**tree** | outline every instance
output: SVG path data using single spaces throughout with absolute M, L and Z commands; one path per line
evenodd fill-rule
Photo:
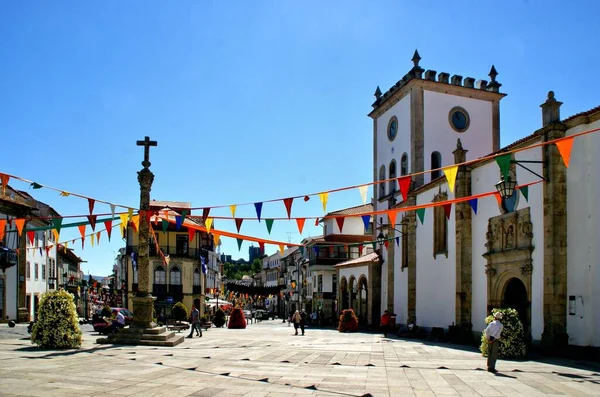
M 31 341 L 42 348 L 53 349 L 61 349 L 76 348 L 81 346 L 82 338 L 82 333 L 80 329 L 73 295 L 63 290 L 49 292 L 42 295 L 37 313 L 37 320 L 33 327 L 31 335 Z
M 524 339 L 524 330 L 517 311 L 510 308 L 498 309 L 494 308 L 491 313 L 501 312 L 503 316 L 501 321 L 503 328 L 499 341 L 499 358 L 509 358 L 520 359 L 526 357 L 527 351 Z M 483 333 L 482 333 L 480 350 L 481 350 L 483 356 L 487 356 L 488 348 L 488 343 Z M 486 325 L 495 320 L 492 314 L 485 319 Z
M 183 321 L 187 319 L 188 317 L 188 311 L 184 304 L 182 302 L 178 302 L 173 306 L 172 311 L 173 317 L 178 321 Z
M 254 259 L 254 260 L 252 263 L 251 269 L 253 273 L 260 273 L 262 269 L 262 261 L 258 259 Z

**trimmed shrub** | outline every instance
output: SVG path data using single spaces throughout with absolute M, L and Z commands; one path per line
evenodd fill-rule
M 358 329 L 358 320 L 354 313 L 352 309 L 346 309 L 342 311 L 339 322 L 338 331 L 341 332 L 356 332 Z
M 177 302 L 173 307 L 172 310 L 172 314 L 175 320 L 180 321 L 184 321 L 188 319 L 188 311 L 185 305 L 181 302 Z
M 242 310 L 240 309 L 242 308 L 235 308 L 231 313 L 229 320 L 228 327 L 230 329 L 245 329 L 247 324 Z
M 59 290 L 43 294 L 37 311 L 37 321 L 34 323 L 31 335 L 31 341 L 42 348 L 51 349 L 62 349 L 77 348 L 81 346 L 82 340 L 82 333 L 80 329 L 73 295 L 63 290 Z
M 219 308 L 216 312 L 212 321 L 216 328 L 217 327 L 222 327 L 225 323 L 225 314 L 223 310 Z
M 522 324 L 519 318 L 518 312 L 514 309 L 508 308 L 502 309 L 493 309 L 491 313 L 501 312 L 503 316 L 501 321 L 503 328 L 499 342 L 499 358 L 506 358 L 521 359 L 526 357 L 527 351 L 524 339 L 524 332 Z M 482 332 L 480 350 L 483 356 L 487 357 L 488 351 L 488 343 L 483 333 Z M 494 320 L 493 314 L 485 318 L 486 326 Z

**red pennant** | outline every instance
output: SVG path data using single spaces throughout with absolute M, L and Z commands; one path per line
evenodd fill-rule
M 51 248 L 50 246 L 46 246 L 45 249 L 47 255 L 48 255 Z
M 359 256 L 362 256 L 363 254 L 364 247 L 363 245 L 359 245 L 358 248 Z
M 342 234 L 342 231 L 345 219 L 344 217 L 339 217 L 335 218 L 335 219 L 339 229 L 340 234 Z
M 288 217 L 289 220 L 291 217 L 291 211 L 293 200 L 293 198 L 287 198 L 283 200 L 283 201 L 287 211 Z
M 235 222 L 238 233 L 240 232 L 241 226 L 243 222 L 243 218 L 235 218 Z
M 385 240 L 387 241 L 384 241 L 384 244 L 386 248 L 387 250 L 389 246 L 389 241 Z
M 108 237 L 109 241 L 110 241 L 111 234 L 112 228 L 112 220 L 108 220 L 104 222 L 104 223 Z
M 261 255 L 264 254 L 265 244 L 264 242 L 259 242 L 259 246 L 261 254 Z
M 93 231 L 95 231 L 95 227 L 96 223 L 97 215 L 89 215 L 87 217 L 90 223 L 90 225 Z
M 297 226 L 298 224 L 299 233 L 302 234 L 303 229 L 305 222 L 305 218 L 296 218 Z
M 449 219 L 450 217 L 452 205 L 452 203 L 442 204 L 446 218 Z
M 100 243 L 101 231 L 100 231 L 96 233 L 96 237 L 98 245 Z
M 35 232 L 33 231 L 27 231 L 26 233 L 31 245 L 35 244 L 34 243 Z
M 210 208 L 204 208 L 203 211 L 202 220 L 203 218 L 203 222 L 205 225 L 206 220 L 208 217 L 210 212 Z
M 2 173 L 1 175 L 0 173 L 0 178 L 2 185 L 2 191 L 3 195 L 6 195 L 6 188 L 8 185 L 8 184 L 10 177 L 7 175 Z
M 79 225 L 78 228 L 80 232 L 80 234 L 82 238 L 82 240 L 85 236 L 86 225 Z
M 407 200 L 410 187 L 412 180 L 410 176 L 403 176 L 405 177 L 398 178 L 398 182 L 401 194 L 402 194 L 403 200 L 403 202 Z
M 82 249 L 83 251 L 84 247 L 85 238 L 82 237 L 81 240 L 82 245 Z
M 192 242 L 195 235 L 196 230 L 191 228 L 188 228 L 188 235 L 190 244 Z
M 146 219 L 148 224 L 151 224 L 151 220 L 154 215 L 154 212 L 150 210 L 147 210 L 146 213 Z
M 91 215 L 92 213 L 94 208 L 95 200 L 90 198 L 88 198 L 89 212 Z
M 304 197 L 304 201 L 306 202 L 310 200 L 310 198 L 308 195 Z
M 319 220 L 317 217 L 315 220 L 315 226 L 318 226 L 319 224 Z

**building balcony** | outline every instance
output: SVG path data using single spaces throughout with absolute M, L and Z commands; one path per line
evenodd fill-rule
M 167 293 L 167 285 L 165 284 L 153 284 L 153 288 L 152 293 L 154 296 L 166 295 Z
M 178 295 L 184 294 L 183 293 L 183 287 L 181 284 L 177 285 L 171 284 L 168 289 L 169 289 L 169 294 Z
M 201 255 L 206 259 L 208 258 L 208 253 L 207 248 L 188 248 L 180 246 L 170 245 L 172 246 L 162 246 L 161 244 L 160 249 L 164 255 L 168 255 L 172 257 L 179 257 L 192 259 L 196 260 L 200 260 Z M 149 255 L 151 257 L 155 257 L 160 256 L 154 244 L 150 244 Z M 126 250 L 128 256 L 133 253 L 138 254 L 138 247 L 129 245 Z
M 13 266 L 17 265 L 17 255 L 15 250 L 9 249 L 5 247 L 0 247 L 0 267 L 1 267 L 3 271 Z

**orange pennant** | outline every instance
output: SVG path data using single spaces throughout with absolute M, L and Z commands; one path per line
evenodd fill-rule
M 565 165 L 568 169 L 573 142 L 574 141 L 573 136 L 569 138 L 560 140 L 556 142 L 555 143 L 557 147 Z
M 302 234 L 302 232 L 305 222 L 305 218 L 296 218 L 296 220 L 298 228 L 300 234 Z
M 21 235 L 24 227 L 25 221 L 25 219 L 15 219 L 15 223 L 18 231 L 18 235 Z
M 6 187 L 8 186 L 8 182 L 10 178 L 8 175 L 2 173 L 0 174 L 0 178 L 2 185 L 2 191 L 3 195 L 6 195 Z
M 4 239 L 6 227 L 6 220 L 4 219 L 0 219 L 0 241 L 3 241 Z
M 217 247 L 219 246 L 220 240 L 220 235 L 216 233 L 213 232 L 212 235 L 213 233 L 214 246 Z
M 86 225 L 79 225 L 78 228 L 80 232 L 80 234 L 82 238 L 82 240 L 85 236 Z
M 99 245 L 100 241 L 101 231 L 97 232 L 96 235 L 97 242 Z
M 396 219 L 397 211 L 387 211 L 388 216 L 389 220 L 389 225 L 393 227 L 396 223 Z

